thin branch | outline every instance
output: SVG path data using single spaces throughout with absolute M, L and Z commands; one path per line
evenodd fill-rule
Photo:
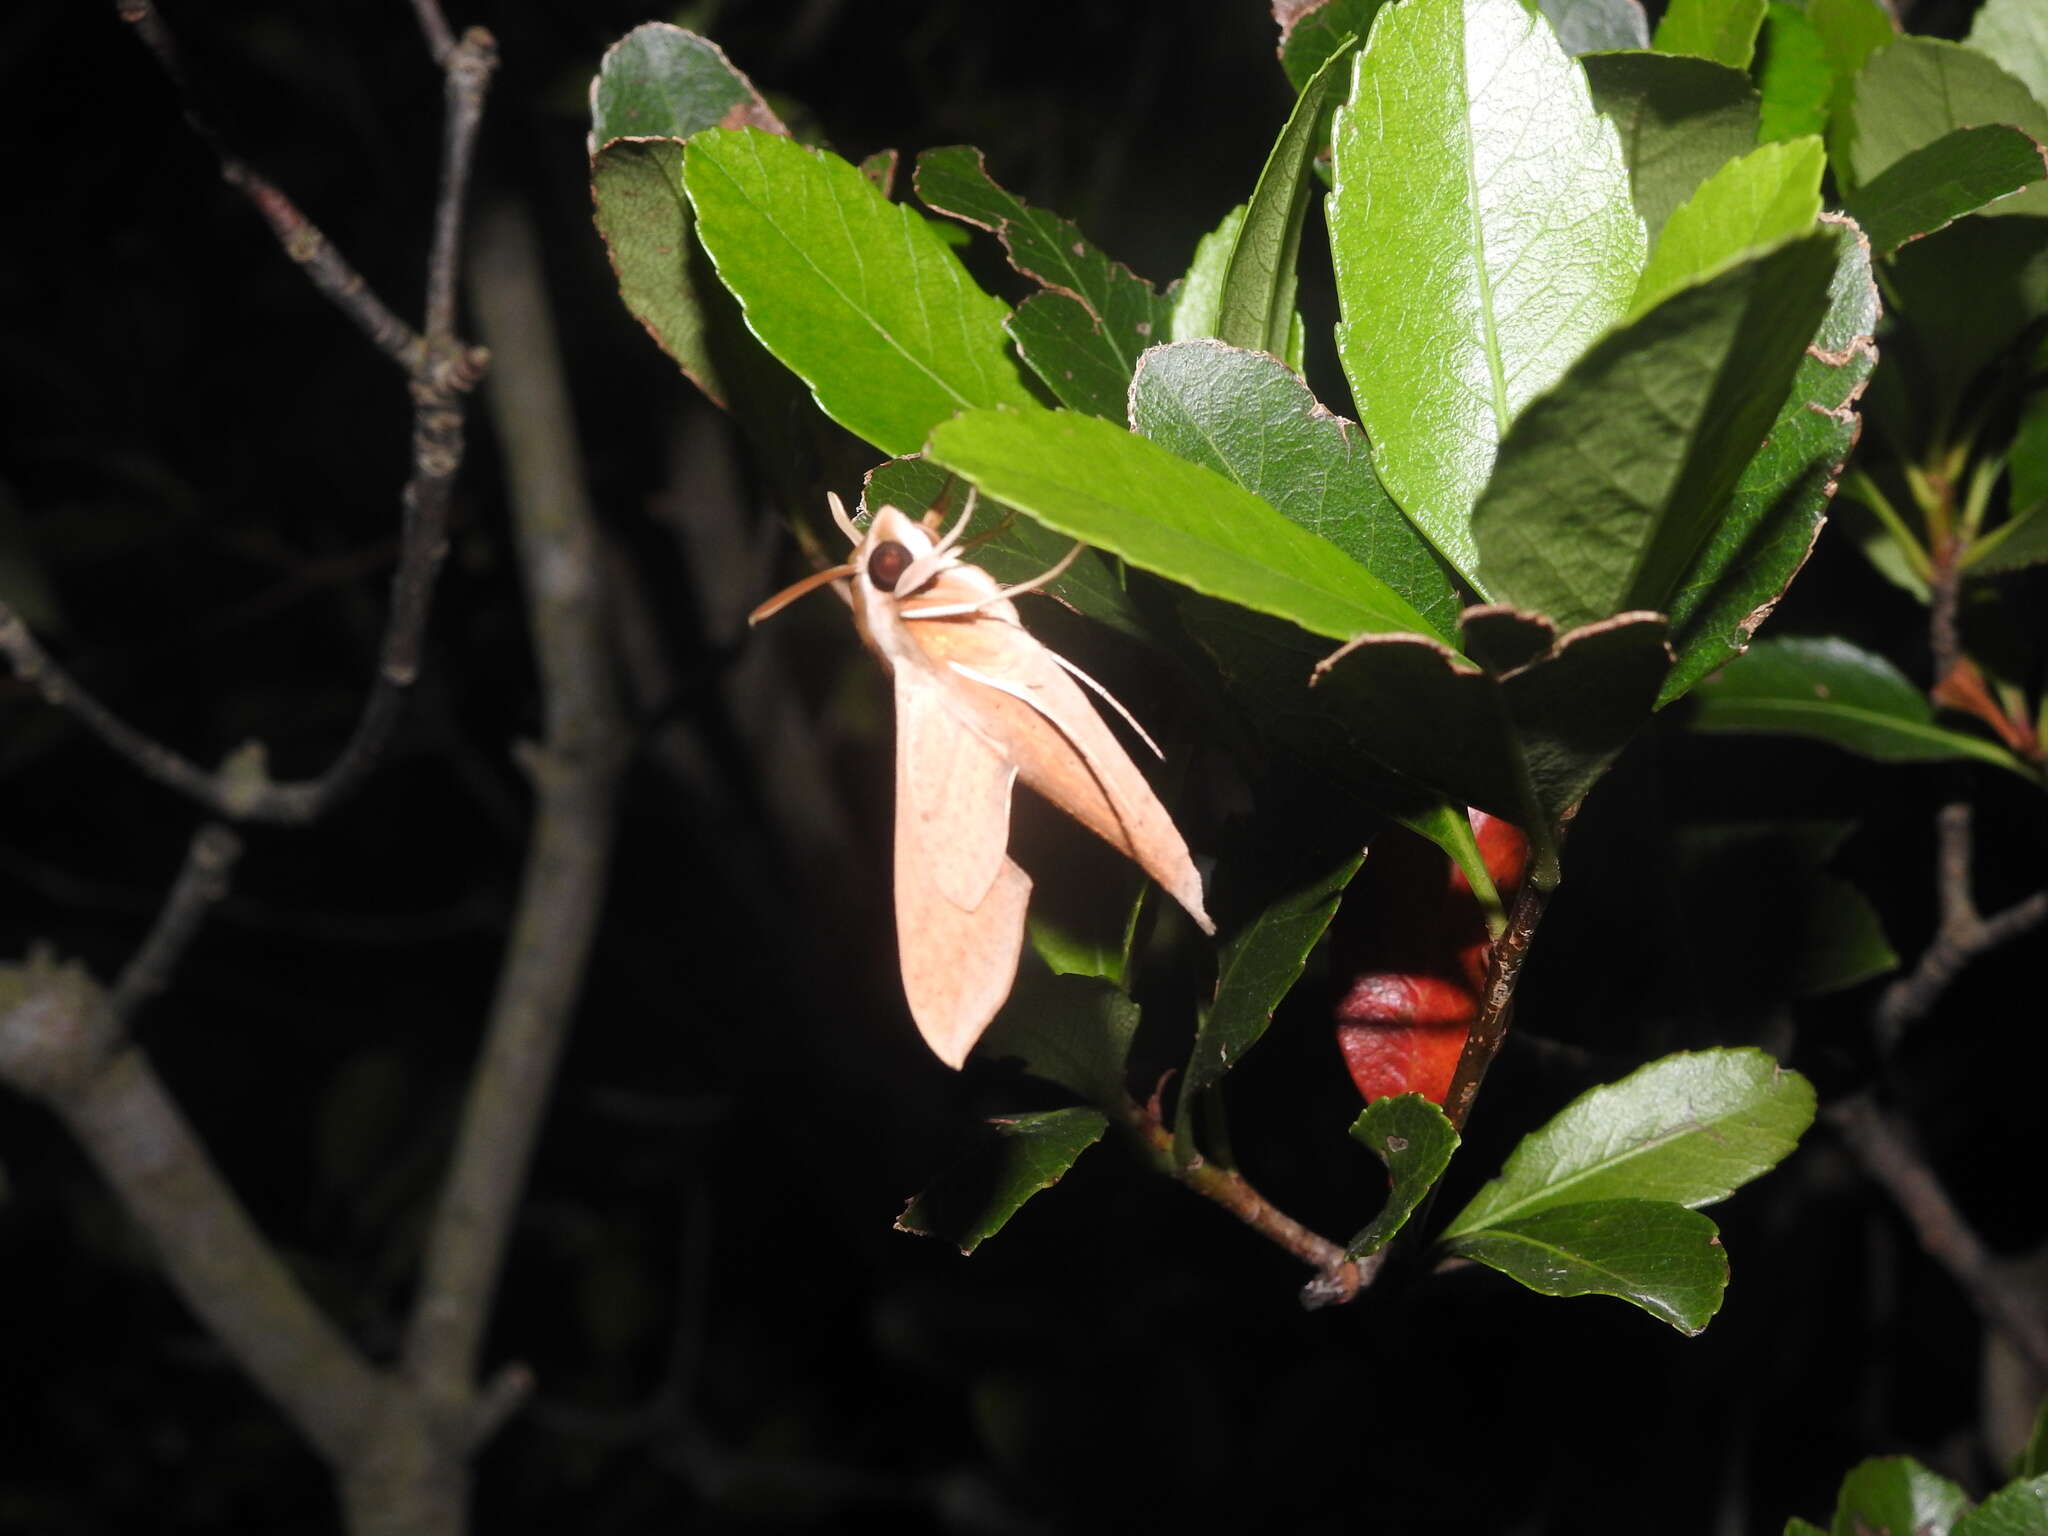
M 527 222 L 504 211 L 484 222 L 471 291 L 480 322 L 500 356 L 488 395 L 504 452 L 546 715 L 546 743 L 527 754 L 538 794 L 537 818 L 517 914 L 448 1179 L 429 1237 L 424 1274 L 404 1348 L 405 1371 L 436 1399 L 455 1400 L 468 1395 L 546 1099 L 583 977 L 606 885 L 614 827 L 613 800 L 625 758 L 626 730 L 615 695 L 607 635 L 599 537 L 585 485 L 537 252 Z
M 1454 1127 L 1462 1130 L 1487 1071 L 1507 1037 L 1515 992 L 1536 930 L 1548 905 L 1550 894 L 1532 878 L 1524 878 L 1511 907 L 1508 930 L 1490 946 L 1487 979 L 1480 1011 L 1469 1030 L 1442 1107 Z M 1556 841 L 1562 842 L 1562 828 Z
M 184 864 L 156 921 L 140 948 L 125 966 L 109 996 L 108 1007 L 115 1020 L 125 1024 L 143 1003 L 162 991 L 211 911 L 227 895 L 232 871 L 242 851 L 241 840 L 232 830 L 218 823 L 206 823 L 194 834 Z
M 413 5 L 431 56 L 437 64 L 446 65 L 448 55 L 453 52 L 457 45 L 454 34 L 445 17 L 437 0 L 413 0 Z
M 1955 1206 L 1903 1125 L 1865 1092 L 1829 1105 L 1823 1113 L 1862 1168 L 1889 1194 L 1913 1227 L 1923 1249 L 1942 1266 L 1966 1293 L 1982 1318 L 2004 1335 L 2044 1378 L 2048 1378 L 2048 1321 L 2037 1292 L 2030 1286 L 2015 1284 Z

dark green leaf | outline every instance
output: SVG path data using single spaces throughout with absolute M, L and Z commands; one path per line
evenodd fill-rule
M 1762 103 L 1759 137 L 1762 142 L 1773 142 L 1825 131 L 1835 80 L 1823 42 L 1805 11 L 1787 0 L 1770 0 L 1762 37 L 1763 60 L 1757 76 Z
M 972 412 L 941 424 L 932 434 L 929 457 L 967 476 L 986 492 L 1057 530 L 1183 585 L 1299 624 L 1313 632 L 1342 640 L 1362 632 L 1421 632 L 1428 627 L 1413 609 L 1380 580 L 1332 545 L 1296 526 L 1267 504 L 1223 477 L 1091 415 L 1033 409 Z
M 1033 403 L 1009 356 L 1004 305 L 976 288 L 959 261 L 916 210 L 890 203 L 850 164 L 835 156 L 760 132 L 713 129 L 694 137 L 686 154 L 685 181 L 703 239 L 723 281 L 739 298 L 755 335 L 810 386 L 824 412 L 890 454 L 906 454 L 919 449 L 935 424 L 962 408 Z
M 1332 920 L 1344 890 L 1366 857 L 1363 848 L 1344 853 L 1333 866 L 1288 852 L 1263 851 L 1262 856 L 1218 873 L 1214 896 L 1224 922 L 1215 996 L 1201 1017 L 1181 1084 L 1175 1146 L 1184 1162 L 1196 1154 L 1192 1133 L 1194 1103 L 1218 1083 L 1262 1037 L 1277 1007 L 1300 978 L 1308 956 Z
M 1312 165 L 1327 139 L 1329 115 L 1348 84 L 1353 40 L 1343 40 L 1302 89 L 1262 171 L 1239 226 L 1223 276 L 1218 302 L 1216 337 L 1232 345 L 1286 356 L 1296 319 L 1295 297 L 1302 232 L 1314 180 Z
M 1556 388 L 1533 403 L 1513 428 L 1472 521 L 1484 576 L 1501 598 L 1544 612 L 1568 627 L 1627 610 L 1662 610 L 1709 540 L 1739 479 L 1785 400 L 1806 347 L 1826 309 L 1837 255 L 1830 234 L 1806 236 L 1679 292 L 1598 342 Z
M 1959 44 L 1928 37 L 1906 37 L 1872 54 L 1855 80 L 1849 153 L 1854 187 L 1866 186 L 1898 161 L 1962 128 L 1986 124 L 2009 124 L 2039 141 L 2048 139 L 2048 110 L 2020 82 L 1985 56 Z M 2048 187 L 2036 187 L 1999 201 L 1986 213 L 2048 215 Z
M 1126 1060 L 1141 1016 L 1137 1005 L 1114 986 L 1099 980 L 1072 975 L 1054 976 L 1027 955 L 1012 994 L 976 1046 L 976 1055 L 985 1060 L 1015 1059 L 1027 1073 L 1062 1086 L 1093 1105 L 1113 1105 L 1125 1096 Z
M 1562 1206 L 1445 1241 L 1446 1252 L 1481 1262 L 1541 1293 L 1554 1296 L 1607 1295 L 1626 1300 L 1689 1336 L 1703 1331 L 1720 1306 L 1729 1271 L 1714 1222 L 1694 1210 L 1655 1200 L 1621 1199 Z
M 1766 0 L 1672 0 L 1656 30 L 1653 45 L 1658 52 L 1700 57 L 1746 72 L 1753 58 L 1758 31 L 1764 19 Z
M 2048 315 L 2048 218 L 1990 218 L 1973 217 L 1898 249 L 1889 263 L 1895 308 L 1908 321 L 1918 342 L 1926 378 L 1917 381 L 1933 400 L 1912 402 L 1913 419 L 1903 424 L 1918 433 L 1930 425 L 1920 417 L 1951 411 L 1977 374 Z M 1967 283 L 1955 280 L 1959 271 L 1970 274 Z M 1996 205 L 2002 210 L 2018 199 L 2009 198 Z
M 1030 580 L 1047 571 L 1069 552 L 1073 540 L 1047 529 L 987 496 L 980 499 L 970 536 L 984 537 L 972 550 L 972 560 L 1006 585 Z M 889 504 L 917 516 L 937 507 L 948 527 L 964 508 L 967 486 L 961 478 L 923 457 L 895 459 L 868 472 L 861 504 L 866 512 Z M 1062 577 L 1039 590 L 1085 615 L 1141 639 L 1148 633 L 1111 562 L 1094 550 L 1084 550 Z
M 1899 28 L 1882 0 L 1806 0 L 1806 14 L 1826 53 L 1833 84 L 1829 105 L 1828 144 L 1838 186 L 1844 189 L 1853 184 L 1850 166 L 1850 146 L 1854 136 L 1853 100 L 1856 79 L 1871 54 L 1898 40 Z
M 1336 187 L 1326 209 L 1341 310 L 1338 347 L 1382 482 L 1433 545 L 1469 579 L 1477 567 L 1469 519 L 1501 439 L 1524 405 L 1559 378 L 1583 348 L 1626 310 L 1647 246 L 1613 126 L 1594 112 L 1583 75 L 1560 48 L 1548 25 L 1513 0 L 1407 0 L 1381 16 L 1358 59 L 1355 90 L 1332 132 Z
M 2016 128 L 1996 125 L 1958 129 L 1900 158 L 1848 197 L 1845 208 L 1864 228 L 1874 255 L 1881 257 L 1908 242 L 1942 228 L 1962 216 L 2044 178 L 2048 171 L 2042 145 Z
M 1829 1536 L 1824 1529 L 1807 1521 L 1795 1517 L 1787 1521 L 1782 1536 Z
M 605 52 L 591 90 L 592 127 L 587 146 L 593 157 L 611 139 L 687 139 L 704 128 L 752 126 L 783 135 L 788 132 L 745 75 L 710 40 L 668 23 L 648 22 L 633 29 Z
M 858 164 L 858 169 L 885 198 L 892 198 L 895 178 L 900 156 L 897 150 L 891 148 L 877 151 L 863 158 Z
M 1672 211 L 1728 160 L 1744 154 L 1757 143 L 1761 106 L 1758 95 L 1742 72 L 1693 57 L 1640 52 L 1589 55 L 1583 62 L 1596 109 L 1614 124 L 1620 137 L 1634 204 L 1654 241 Z
M 1953 1527 L 1953 1536 L 2048 1536 L 2048 1476 L 2038 1476 L 2029 1480 L 2016 1482 L 1992 1494 L 1978 1508 L 1962 1517 Z
M 1753 1047 L 1682 1053 L 1651 1062 L 1621 1080 L 1583 1093 L 1543 1127 L 1521 1139 L 1502 1169 L 1446 1227 L 1447 1239 L 1545 1211 L 1590 1201 L 1654 1200 L 1691 1208 L 1718 1202 L 1786 1157 L 1813 1119 L 1816 1098 L 1808 1081 Z
M 1372 1151 L 1388 1168 L 1391 1188 L 1386 1204 L 1370 1224 L 1352 1239 L 1345 1252 L 1348 1259 L 1362 1258 L 1378 1251 L 1400 1231 L 1449 1163 L 1461 1139 L 1439 1107 L 1418 1093 L 1407 1093 L 1379 1099 L 1362 1112 L 1350 1129 L 1351 1136 Z
M 898 1230 L 952 1242 L 965 1255 L 1002 1229 L 1031 1196 L 1056 1184 L 1083 1152 L 1101 1138 L 1108 1121 L 1092 1108 L 1078 1107 L 990 1119 L 990 1136 L 965 1159 L 912 1200 L 894 1224 Z
M 1575 56 L 1598 51 L 1647 48 L 1650 42 L 1647 18 L 1640 0 L 1537 0 L 1537 7 L 1551 25 L 1563 50 Z
M 1630 315 L 1641 314 L 1682 287 L 1724 271 L 1733 261 L 1810 231 L 1820 211 L 1820 186 L 1826 155 L 1819 137 L 1765 144 L 1723 166 L 1672 212 L 1639 279 Z
M 1843 1481 L 1831 1528 L 1831 1536 L 1948 1536 L 1956 1521 L 1969 1509 L 1969 1501 L 1961 1489 L 1906 1456 L 1869 1459 L 1853 1469 Z
M 1009 327 L 1027 361 L 1064 404 L 1122 422 L 1129 382 L 1139 354 L 1166 338 L 1172 305 L 1143 280 L 1093 247 L 1071 222 L 1026 203 L 992 181 L 980 151 L 966 145 L 924 151 L 918 158 L 914 181 L 919 197 L 935 210 L 994 233 L 1003 244 L 1013 267 L 1045 289 L 1020 306 Z
M 2016 513 L 2023 513 L 2048 500 L 2048 389 L 2032 393 L 2022 404 L 2012 443 L 2007 455 L 2011 509 Z
M 1822 223 L 1833 230 L 1837 260 L 1825 316 L 1798 365 L 1790 392 L 1763 444 L 1743 472 L 1730 505 L 1668 603 L 1678 661 L 1664 687 L 1660 705 L 1678 697 L 1741 652 L 1810 553 L 1859 425 L 1854 407 L 1877 359 L 1872 339 L 1880 309 L 1868 251 L 1854 226 L 1827 214 Z
M 2011 753 L 1987 739 L 1935 725 L 1932 705 L 1888 660 L 1836 638 L 1792 637 L 1758 643 L 1695 692 L 1700 703 L 1693 728 L 1715 732 L 1788 734 L 1819 740 L 1878 761 L 1909 762 L 1976 759 L 2032 778 Z
M 2044 1401 L 2037 1415 L 2032 1433 L 2017 1470 L 2020 1477 L 2030 1479 L 2048 1474 L 2048 1399 Z
M 1965 43 L 1990 58 L 2025 85 L 2038 102 L 2048 102 L 2048 15 L 2035 0 L 1986 0 L 1974 17 Z
M 1347 38 L 1365 38 L 1385 0 L 1276 0 L 1274 11 L 1283 20 L 1279 52 L 1283 69 L 1297 92 L 1301 91 L 1329 58 L 1342 46 Z
M 1299 377 L 1268 355 L 1211 342 L 1192 342 L 1156 348 L 1142 359 L 1130 393 L 1133 429 L 1191 462 L 1213 470 L 1271 504 L 1291 521 L 1337 546 L 1405 599 L 1440 639 L 1453 634 L 1457 617 L 1456 591 L 1442 563 L 1382 489 L 1374 472 L 1369 444 L 1357 426 L 1323 409 Z

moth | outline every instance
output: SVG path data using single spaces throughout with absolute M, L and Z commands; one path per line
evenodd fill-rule
M 1081 551 L 1079 545 L 1044 575 L 1007 588 L 963 558 L 959 542 L 975 509 L 972 494 L 960 519 L 943 534 L 890 505 L 878 509 L 863 534 L 833 494 L 832 516 L 855 546 L 848 561 L 799 581 L 755 608 L 748 622 L 756 624 L 817 587 L 835 583 L 849 602 L 861 638 L 892 675 L 896 727 L 894 853 L 894 896 L 901 976 L 913 1020 L 931 1050 L 957 1069 L 1012 989 L 1021 952 L 1031 880 L 1007 854 L 1012 790 L 1018 778 L 1135 862 L 1212 935 L 1198 872 L 1172 819 L 1082 689 L 1104 698 L 1157 755 L 1159 749 L 1107 690 L 1028 633 L 1011 599 L 1059 577 Z

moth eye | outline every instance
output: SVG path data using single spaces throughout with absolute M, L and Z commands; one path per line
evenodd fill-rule
M 913 561 L 912 553 L 904 544 L 894 541 L 883 541 L 868 555 L 865 568 L 868 579 L 876 588 L 884 592 L 893 592 L 903 574 Z

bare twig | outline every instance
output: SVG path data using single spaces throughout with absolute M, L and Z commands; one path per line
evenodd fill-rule
M 2042 1376 L 2048 1377 L 2048 1314 L 2031 1288 L 2015 1285 L 1957 1208 L 1912 1140 L 1909 1130 L 1865 1092 L 1829 1105 L 1824 1112 L 1862 1168 L 1889 1194 L 1912 1225 L 1923 1249 L 1949 1272 L 1987 1323 L 1999 1330 Z
M 473 297 L 480 320 L 500 357 L 489 395 L 505 453 L 546 713 L 546 741 L 527 755 L 540 803 L 518 911 L 487 1030 L 484 1052 L 464 1112 L 454 1163 L 429 1237 L 424 1276 L 405 1344 L 406 1372 L 436 1398 L 456 1400 L 468 1394 L 548 1089 L 580 986 L 605 888 L 613 830 L 612 806 L 626 743 L 606 644 L 599 535 L 588 501 L 533 235 L 523 219 L 503 211 L 486 221 L 474 269 Z
M 66 709 L 107 745 L 144 773 L 229 820 L 303 824 L 316 819 L 357 787 L 379 761 L 418 672 L 434 585 L 445 556 L 451 487 L 463 455 L 464 395 L 481 378 L 488 354 L 464 344 L 454 334 L 455 276 L 459 269 L 462 210 L 485 93 L 496 62 L 495 44 L 484 30 L 473 28 L 439 56 L 446 75 L 447 121 L 426 288 L 426 329 L 417 336 L 404 326 L 291 201 L 226 147 L 196 107 L 175 40 L 150 0 L 117 0 L 117 8 L 185 97 L 188 121 L 220 158 L 224 178 L 244 192 L 312 282 L 408 373 L 414 403 L 413 466 L 403 493 L 403 538 L 376 675 L 351 736 L 328 768 L 314 779 L 271 781 L 259 754 L 244 752 L 228 767 L 214 773 L 133 728 L 88 693 L 46 653 L 14 612 L 0 603 L 0 653 L 52 705 Z
M 445 17 L 437 0 L 411 0 L 430 53 L 435 62 L 445 67 L 448 55 L 457 47 L 456 38 Z
M 1524 879 L 1510 909 L 1508 929 L 1490 946 L 1486 985 L 1479 1013 L 1470 1028 L 1442 1106 L 1453 1127 L 1462 1129 L 1486 1074 L 1507 1036 L 1517 984 L 1533 938 L 1551 895 L 1533 879 Z M 1556 840 L 1562 842 L 1562 828 Z
M 211 910 L 228 892 L 231 871 L 241 852 L 241 841 L 231 829 L 217 823 L 205 823 L 193 837 L 183 866 L 150 933 L 122 971 L 107 1001 L 113 1019 L 125 1025 L 140 1005 L 162 991 Z

